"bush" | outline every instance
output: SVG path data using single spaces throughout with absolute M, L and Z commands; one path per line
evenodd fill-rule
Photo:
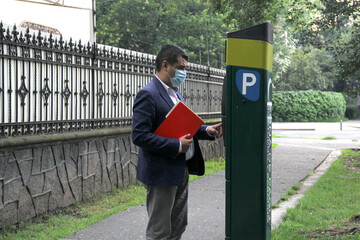
M 288 91 L 274 92 L 273 97 L 273 121 L 282 122 L 302 122 L 317 121 L 321 120 L 343 118 L 345 113 L 346 105 L 345 99 L 341 93 L 316 91 L 310 90 L 308 91 Z
M 358 119 L 360 115 L 359 107 L 356 105 L 352 104 L 350 105 L 346 105 L 345 117 L 347 117 L 349 119 Z

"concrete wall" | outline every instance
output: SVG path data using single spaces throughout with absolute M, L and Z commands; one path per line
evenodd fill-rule
M 138 148 L 130 141 L 130 128 L 98 130 L 88 132 L 82 132 L 44 136 L 1 139 L 0 144 L 0 227 L 35 217 L 58 208 L 65 207 L 101 193 L 109 192 L 113 189 L 136 183 L 135 179 Z M 224 156 L 223 138 L 212 141 L 200 141 L 201 147 L 205 160 L 215 157 Z

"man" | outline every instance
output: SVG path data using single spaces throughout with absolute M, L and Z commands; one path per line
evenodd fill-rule
M 142 182 L 147 191 L 147 198 L 146 202 L 149 219 L 146 231 L 146 239 L 180 239 L 182 234 L 185 230 L 187 222 L 188 174 L 204 175 L 204 161 L 198 143 L 198 139 L 212 140 L 216 137 L 222 137 L 221 123 L 211 126 L 202 125 L 193 138 L 189 139 L 189 134 L 178 139 L 166 138 L 153 134 L 164 120 L 166 115 L 178 101 L 185 101 L 177 88 L 185 81 L 188 55 L 178 46 L 174 45 L 164 45 L 156 57 L 156 73 L 153 79 L 143 88 L 139 91 L 134 102 L 132 128 L 132 142 L 139 147 L 137 171 L 137 179 Z

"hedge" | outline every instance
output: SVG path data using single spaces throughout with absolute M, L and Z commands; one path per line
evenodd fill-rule
M 360 117 L 360 113 L 359 108 L 357 105 L 351 104 L 346 106 L 345 117 L 349 119 L 358 119 Z
M 343 118 L 346 108 L 346 103 L 342 94 L 334 92 L 327 92 L 308 90 L 310 91 L 284 91 L 274 92 L 272 97 L 273 103 L 273 121 L 278 122 L 307 122 L 331 119 Z

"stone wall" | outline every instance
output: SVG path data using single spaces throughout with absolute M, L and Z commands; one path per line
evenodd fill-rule
M 95 134 L 79 137 L 75 133 L 73 137 L 61 140 L 52 140 L 45 143 L 30 141 L 21 141 L 29 144 L 0 144 L 0 227 L 35 217 L 58 208 L 65 207 L 101 193 L 109 192 L 113 189 L 136 183 L 137 147 L 131 143 L 130 132 L 122 131 L 122 133 L 108 136 L 99 136 Z M 224 156 L 223 139 L 218 139 L 214 141 L 200 141 L 201 148 L 205 159 Z

